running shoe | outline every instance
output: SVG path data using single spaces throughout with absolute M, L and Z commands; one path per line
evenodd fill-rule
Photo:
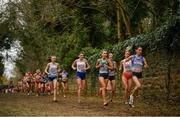
M 132 105 L 134 104 L 129 102 L 129 106 L 133 108 L 136 106 Z
M 130 103 L 133 103 L 134 102 L 134 98 L 133 95 L 130 95 L 129 100 Z
M 126 100 L 125 105 L 129 104 L 128 100 L 127 102 Z
M 129 100 L 129 104 L 132 108 L 136 107 L 133 105 L 134 99 L 133 95 L 130 95 Z

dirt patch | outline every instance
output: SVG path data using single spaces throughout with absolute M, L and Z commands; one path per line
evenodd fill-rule
M 32 96 L 27 96 L 23 94 L 1 94 L 0 97 L 0 115 L 11 115 L 15 116 L 26 115 L 39 115 L 43 116 L 52 115 L 59 115 L 64 116 L 62 115 L 77 116 L 108 116 L 118 116 L 143 115 L 180 115 L 179 106 L 162 104 L 158 103 L 153 105 L 145 102 L 142 101 L 144 100 L 137 100 L 136 107 L 131 109 L 128 105 L 124 105 L 122 99 L 117 97 L 116 98 L 113 103 L 110 103 L 108 107 L 103 109 L 102 104 L 100 97 L 91 97 L 85 96 L 81 104 L 77 104 L 77 96 L 73 95 L 69 95 L 65 98 L 62 97 L 64 96 L 59 95 L 58 98 L 59 101 L 56 103 L 51 101 L 52 97 L 47 95 L 45 96 L 38 96 L 40 97 Z

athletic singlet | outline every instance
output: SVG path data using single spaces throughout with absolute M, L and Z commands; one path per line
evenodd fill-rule
M 133 70 L 132 69 L 132 61 L 130 60 L 126 62 L 125 61 L 124 59 L 123 62 L 123 66 L 124 72 L 129 71 Z
M 109 76 L 115 76 L 115 70 L 113 69 L 113 70 L 109 70 Z M 116 62 L 114 61 L 112 61 L 113 65 L 113 68 L 115 67 Z
M 37 74 L 35 74 L 35 80 L 40 80 L 41 79 L 41 75 Z
M 86 72 L 84 71 L 86 67 L 86 61 L 84 60 L 81 61 L 80 59 L 77 59 L 76 63 L 77 67 L 77 72 Z
M 55 64 L 51 63 L 49 65 L 49 72 L 48 76 L 51 77 L 57 77 L 58 73 L 57 67 L 58 69 L 58 64 L 56 62 Z
M 100 63 L 99 64 L 101 65 L 99 69 L 99 73 L 108 73 L 108 59 L 102 60 L 104 59 L 100 59 Z
M 144 60 L 143 62 L 144 58 L 145 57 L 140 56 L 138 57 L 137 55 L 133 55 L 132 62 L 132 70 L 135 71 L 142 71 L 143 70 Z
M 68 78 L 68 73 L 66 72 L 62 72 L 62 79 Z

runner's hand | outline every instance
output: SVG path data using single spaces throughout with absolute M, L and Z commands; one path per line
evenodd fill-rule
M 85 68 L 81 70 L 84 71 L 84 72 L 88 70 L 89 69 Z
M 148 68 L 149 66 L 148 65 L 144 65 L 144 68 Z
M 76 68 L 73 68 L 73 70 L 76 70 Z
M 82 69 L 83 72 L 87 71 L 86 70 L 86 68 Z

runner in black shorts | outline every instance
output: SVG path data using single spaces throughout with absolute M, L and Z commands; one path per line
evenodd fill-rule
M 115 61 L 113 61 L 113 54 L 111 53 L 109 53 L 109 61 L 113 62 L 112 63 L 112 70 L 109 70 L 109 78 L 108 85 L 107 89 L 111 91 L 111 95 L 110 99 L 111 103 L 114 96 L 116 88 L 115 75 L 115 73 L 117 69 L 117 65 Z
M 99 69 L 99 81 L 101 85 L 100 91 L 100 95 L 102 93 L 103 102 L 103 106 L 107 106 L 108 104 L 108 103 L 106 99 L 106 91 L 108 80 L 108 73 L 111 68 L 112 70 L 112 63 L 111 61 L 107 59 L 107 52 L 108 51 L 104 50 L 102 52 L 102 58 L 97 60 L 96 64 L 96 68 Z
M 126 61 L 127 61 L 131 60 L 132 62 L 132 73 L 133 77 L 132 77 L 134 82 L 136 85 L 132 91 L 131 96 L 130 94 L 129 104 L 133 107 L 134 107 L 133 103 L 135 94 L 141 86 L 141 79 L 143 76 L 142 77 L 143 69 L 148 67 L 146 60 L 142 55 L 142 47 L 138 47 L 136 50 L 135 54 L 134 55 L 127 58 Z

